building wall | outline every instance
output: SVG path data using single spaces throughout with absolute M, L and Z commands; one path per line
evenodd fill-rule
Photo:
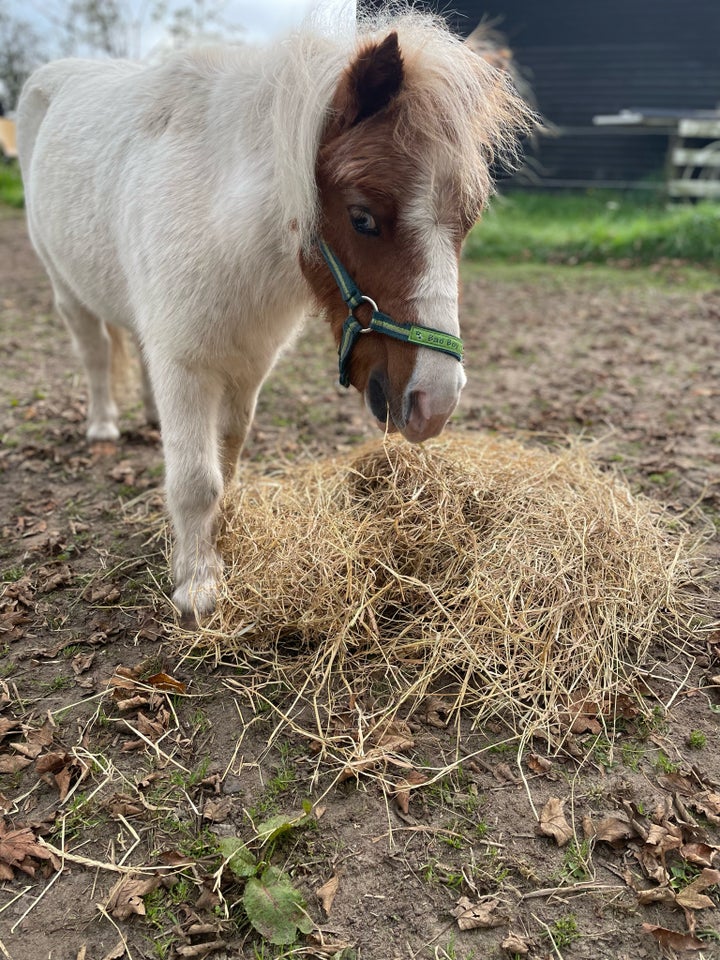
M 667 134 L 593 127 L 593 116 L 633 108 L 715 109 L 720 103 L 720 0 L 503 0 L 455 0 L 448 18 L 457 31 L 468 34 L 482 18 L 491 21 L 505 36 L 535 96 L 540 111 L 562 134 L 556 139 L 543 139 L 532 152 L 538 174 L 548 185 L 650 181 L 661 178 L 668 146 Z M 428 6 L 442 10 L 448 7 L 430 2 Z

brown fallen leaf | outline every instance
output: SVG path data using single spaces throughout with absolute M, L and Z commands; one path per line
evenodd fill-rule
M 126 699 L 118 700 L 116 702 L 117 709 L 124 713 L 137 709 L 150 706 L 151 697 L 147 695 L 137 695 Z
M 95 659 L 95 652 L 91 652 L 85 655 L 81 654 L 76 654 L 71 661 L 71 667 L 76 676 L 78 676 L 90 669 Z
M 709 867 L 713 867 L 713 862 L 720 852 L 719 848 L 700 842 L 690 842 L 682 845 L 679 849 L 680 855 L 686 860 L 699 865 Z
M 167 730 L 167 723 L 163 720 L 169 720 L 169 717 L 159 716 L 155 719 L 150 718 L 139 709 L 134 725 L 138 732 L 151 741 L 155 742 L 165 734 Z
M 39 843 L 35 834 L 31 828 L 26 826 L 13 830 L 8 830 L 0 818 L 0 875 L 5 879 L 12 879 L 14 875 L 13 870 L 17 869 L 33 877 L 39 864 L 34 861 L 47 861 L 57 870 L 60 866 L 60 862 L 53 853 Z
M 32 760 L 29 758 L 15 754 L 16 755 L 4 755 L 0 756 L 0 774 L 13 774 L 18 772 L 28 766 L 32 764 Z
M 657 887 L 645 890 L 640 890 L 636 892 L 638 903 L 642 905 L 646 905 L 652 903 L 676 903 L 676 896 L 673 890 L 666 886 L 661 887 Z
M 661 886 L 665 886 L 669 881 L 669 876 L 661 857 L 658 857 L 658 852 L 654 847 L 644 846 L 641 848 L 633 851 L 636 858 L 642 867 L 647 877 L 653 880 Z
M 420 771 L 413 769 L 409 769 L 405 777 L 399 779 L 394 789 L 393 793 L 395 801 L 400 811 L 405 814 L 409 814 L 409 806 L 411 791 L 412 787 L 421 785 L 427 782 L 427 776 Z
M 146 912 L 143 898 L 159 887 L 160 877 L 140 877 L 130 874 L 126 874 L 120 878 L 111 890 L 105 908 L 107 912 L 117 919 L 126 920 L 134 914 L 144 916 Z
M 564 846 L 573 836 L 573 831 L 566 819 L 563 810 L 564 802 L 557 798 L 550 798 L 542 809 L 539 820 L 539 830 L 543 834 L 554 838 L 559 846 Z
M 662 824 L 652 824 L 649 829 L 645 842 L 646 846 L 653 847 L 657 851 L 657 855 L 663 857 L 671 850 L 675 850 L 681 847 L 683 843 L 682 832 L 678 826 L 665 820 Z
M 20 726 L 20 720 L 12 720 L 8 718 L 4 718 L 0 717 L 0 740 L 11 731 Z
M 530 951 L 530 942 L 525 938 L 515 933 L 511 932 L 500 944 L 502 950 L 513 955 L 526 956 Z
M 429 696 L 424 704 L 426 722 L 432 726 L 441 729 L 445 729 L 449 721 L 449 712 L 446 704 L 441 698 L 434 696 Z
M 687 804 L 707 817 L 713 824 L 720 824 L 720 793 L 705 790 L 688 799 Z
M 652 936 L 666 949 L 689 952 L 703 950 L 708 946 L 693 936 L 689 934 L 674 931 L 655 925 L 643 923 L 642 930 Z
M 334 873 L 332 877 L 324 884 L 316 890 L 316 894 L 325 912 L 326 916 L 329 916 L 333 903 L 339 887 L 340 878 L 340 874 Z
M 165 673 L 161 672 L 149 677 L 146 682 L 147 684 L 155 687 L 160 690 L 183 694 L 187 692 L 187 686 L 184 682 L 180 681 Z
M 40 775 L 48 773 L 56 773 L 72 761 L 72 757 L 64 750 L 48 752 L 37 758 L 35 765 L 35 770 Z
M 232 810 L 234 800 L 230 797 L 222 797 L 217 799 L 208 799 L 205 803 L 202 812 L 203 819 L 216 823 L 221 823 L 227 820 Z
M 493 766 L 492 771 L 493 775 L 498 782 L 503 783 L 519 783 L 518 778 L 513 771 L 509 764 L 501 762 Z
M 526 764 L 531 771 L 539 775 L 548 774 L 553 768 L 552 761 L 547 758 L 535 753 L 531 753 L 526 760 Z
M 703 894 L 703 890 L 720 883 L 720 870 L 705 868 L 695 880 L 677 894 L 676 901 L 682 908 L 694 910 L 712 908 L 716 905 L 711 898 Z
M 31 759 L 37 758 L 44 749 L 52 743 L 54 734 L 55 726 L 47 721 L 39 728 L 26 729 L 24 741 L 18 741 L 11 744 L 16 751 Z
M 489 898 L 472 903 L 468 898 L 463 896 L 458 900 L 456 908 L 449 912 L 456 918 L 460 930 L 487 929 L 503 925 L 509 922 L 509 916 L 494 913 L 500 903 L 499 899 Z
M 121 940 L 101 959 L 104 960 L 122 960 L 122 958 L 126 956 L 126 946 L 125 941 Z
M 633 838 L 637 835 L 635 830 L 628 818 L 622 815 L 618 815 L 605 818 L 595 825 L 590 817 L 584 818 L 583 825 L 586 838 L 594 838 L 598 841 L 604 841 L 611 844 L 616 844 L 621 841 Z
M 144 809 L 140 804 L 136 803 L 129 797 L 122 795 L 117 795 L 105 804 L 105 806 L 112 816 L 130 818 L 141 815 Z

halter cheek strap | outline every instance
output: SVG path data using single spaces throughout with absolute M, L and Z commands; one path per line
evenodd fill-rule
M 319 248 L 338 286 L 343 299 L 350 311 L 343 325 L 339 349 L 339 378 L 341 386 L 350 387 L 349 364 L 353 348 L 360 335 L 374 332 L 450 355 L 459 361 L 463 359 L 463 347 L 461 339 L 436 329 L 417 324 L 400 323 L 380 311 L 375 302 L 361 292 L 348 272 L 324 240 L 318 240 Z M 369 325 L 365 328 L 355 317 L 353 311 L 364 301 L 372 307 L 372 315 Z

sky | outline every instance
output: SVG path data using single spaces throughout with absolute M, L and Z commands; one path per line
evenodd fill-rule
M 348 24 L 354 19 L 355 0 L 226 0 L 223 9 L 223 21 L 243 28 L 242 37 L 250 42 L 260 42 L 278 35 L 299 24 L 309 11 L 320 9 L 324 18 Z M 41 35 L 52 45 L 52 28 L 48 13 L 53 10 L 61 10 L 67 6 L 62 0 L 0 0 L 0 6 L 14 18 L 30 22 Z M 142 46 L 141 55 L 145 55 L 162 40 L 163 29 L 147 22 L 142 31 Z M 135 13 L 148 5 L 146 0 L 124 0 L 125 5 Z M 170 7 L 184 6 L 183 0 L 170 0 Z

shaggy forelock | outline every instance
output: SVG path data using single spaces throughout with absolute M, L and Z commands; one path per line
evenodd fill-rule
M 536 116 L 513 89 L 507 76 L 489 65 L 449 31 L 442 18 L 412 10 L 392 8 L 389 13 L 361 17 L 356 38 L 336 40 L 318 37 L 309 25 L 282 43 L 266 63 L 266 76 L 273 75 L 276 88 L 273 115 L 277 195 L 285 222 L 293 225 L 302 246 L 308 248 L 314 242 L 319 213 L 315 172 L 318 151 L 330 113 L 332 99 L 346 67 L 372 43 L 384 39 L 390 31 L 397 31 L 404 68 L 404 85 L 387 113 L 387 134 L 396 150 L 412 158 L 422 157 L 426 168 L 447 170 L 463 206 L 473 215 L 479 212 L 492 191 L 491 166 L 496 159 L 511 167 L 517 160 L 518 137 L 536 127 Z

